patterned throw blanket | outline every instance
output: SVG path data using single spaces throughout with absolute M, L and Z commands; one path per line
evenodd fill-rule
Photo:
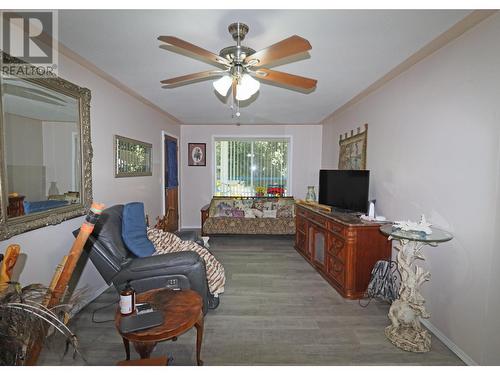
M 151 228 L 147 228 L 147 234 L 149 239 L 153 244 L 156 250 L 153 255 L 185 251 L 194 251 L 204 260 L 206 267 L 206 272 L 209 290 L 216 298 L 220 293 L 224 292 L 225 278 L 224 269 L 222 265 L 207 249 L 192 241 L 184 241 L 174 234 L 169 232 L 165 232 L 159 229 Z

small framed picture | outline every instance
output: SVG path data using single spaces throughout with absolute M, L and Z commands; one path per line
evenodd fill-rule
M 206 166 L 206 143 L 188 143 L 188 166 Z

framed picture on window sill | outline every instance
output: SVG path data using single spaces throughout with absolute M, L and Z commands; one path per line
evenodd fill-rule
M 188 166 L 206 166 L 206 143 L 188 143 Z

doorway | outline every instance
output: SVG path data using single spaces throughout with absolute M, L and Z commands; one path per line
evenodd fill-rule
M 178 178 L 178 140 L 175 138 L 163 133 L 164 151 L 164 201 L 165 207 L 164 211 L 165 215 L 162 229 L 173 233 L 179 229 L 179 208 L 178 199 L 179 195 Z

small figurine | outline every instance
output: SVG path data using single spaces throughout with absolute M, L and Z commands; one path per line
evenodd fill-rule
M 423 232 L 428 235 L 432 233 L 431 226 L 432 224 L 428 223 L 425 218 L 424 214 L 422 214 L 421 217 L 420 222 L 418 223 L 410 221 L 395 221 L 394 225 L 392 226 L 396 228 L 405 231 L 410 231 Z

